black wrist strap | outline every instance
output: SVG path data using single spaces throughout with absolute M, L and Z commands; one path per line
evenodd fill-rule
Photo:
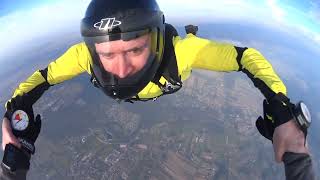
M 35 152 L 35 147 L 33 143 L 29 140 L 24 138 L 18 138 L 18 139 L 22 146 L 22 148 L 30 154 L 34 154 Z
M 5 148 L 4 154 L 1 166 L 7 169 L 7 170 L 11 172 L 15 172 L 17 170 L 28 170 L 30 166 L 30 161 L 31 155 L 24 151 L 18 148 L 11 144 L 7 144 Z

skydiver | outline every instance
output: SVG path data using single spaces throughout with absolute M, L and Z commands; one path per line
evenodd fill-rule
M 286 177 L 289 180 L 315 179 L 310 154 L 306 142 L 306 135 L 307 131 L 299 126 L 292 112 L 295 106 L 287 96 L 287 92 L 285 86 L 270 64 L 259 51 L 253 48 L 241 47 L 202 38 L 196 36 L 197 27 L 188 25 L 186 38 L 180 37 L 172 25 L 165 22 L 164 15 L 158 6 L 156 0 L 92 0 L 87 9 L 84 17 L 81 22 L 81 34 L 84 41 L 70 47 L 64 54 L 44 68 L 35 72 L 17 87 L 12 97 L 6 104 L 6 112 L 2 124 L 2 147 L 5 151 L 2 166 L 2 179 L 25 179 L 29 168 L 31 155 L 35 152 L 34 144 L 40 132 L 41 126 L 41 118 L 39 114 L 35 117 L 32 106 L 41 96 L 48 89 L 52 86 L 73 78 L 85 72 L 90 75 L 92 84 L 108 96 L 118 101 L 124 101 L 128 102 L 154 100 L 159 97 L 177 92 L 182 87 L 183 81 L 188 79 L 191 74 L 192 69 L 202 69 L 225 72 L 238 71 L 246 74 L 266 98 L 263 102 L 264 116 L 258 118 L 256 125 L 259 131 L 263 136 L 272 141 L 276 163 L 284 162 Z M 30 121 L 23 130 L 12 127 L 12 120 L 17 111 L 22 109 L 21 115 L 27 115 Z M 19 123 L 20 127 L 23 128 L 24 123 Z

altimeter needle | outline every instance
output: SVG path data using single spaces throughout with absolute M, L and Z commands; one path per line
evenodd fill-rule
M 16 122 L 14 126 L 15 126 L 20 122 L 22 121 L 20 120 L 17 121 L 19 122 Z

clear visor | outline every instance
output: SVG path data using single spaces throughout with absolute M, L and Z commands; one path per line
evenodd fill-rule
M 122 33 L 117 36 L 125 38 L 111 41 L 103 41 L 103 39 L 109 39 L 111 38 L 104 37 L 94 43 L 94 46 L 96 55 L 93 59 L 93 69 L 95 74 L 101 86 L 131 86 L 138 83 L 144 76 L 148 76 L 150 68 L 154 67 L 153 63 L 157 63 L 157 50 L 158 40 L 157 31 L 149 31 L 144 30 L 144 31 L 131 32 L 127 33 Z

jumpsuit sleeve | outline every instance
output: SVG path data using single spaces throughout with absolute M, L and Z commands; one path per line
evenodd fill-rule
M 314 170 L 312 165 L 312 161 L 310 155 L 302 153 L 298 153 L 286 152 L 283 157 L 283 163 L 284 161 L 286 179 L 289 180 L 315 180 L 315 175 Z
M 80 43 L 73 46 L 67 50 L 64 54 L 54 61 L 49 64 L 45 69 L 39 70 L 36 71 L 16 88 L 13 94 L 12 99 L 18 95 L 22 95 L 27 94 L 30 98 L 31 104 L 35 103 L 49 87 L 67 80 L 71 79 L 76 76 L 86 71 L 91 75 L 90 68 L 90 61 L 91 57 L 89 51 L 84 43 Z
M 178 62 L 179 72 L 182 73 L 182 80 L 183 78 L 183 71 L 195 68 L 216 71 L 230 72 L 233 71 L 240 71 L 244 73 L 252 80 L 254 84 L 262 93 L 267 99 L 269 99 L 279 92 L 286 94 L 287 92 L 285 86 L 277 74 L 276 74 L 271 65 L 261 53 L 255 49 L 251 48 L 247 48 L 237 47 L 231 44 L 225 43 L 220 43 L 213 40 L 209 40 L 197 37 L 189 33 L 184 39 L 178 36 L 173 39 L 176 55 Z
M 17 170 L 16 172 L 12 173 L 7 170 L 3 167 L 1 165 L 0 172 L 0 180 L 26 180 L 27 172 L 26 170 Z

